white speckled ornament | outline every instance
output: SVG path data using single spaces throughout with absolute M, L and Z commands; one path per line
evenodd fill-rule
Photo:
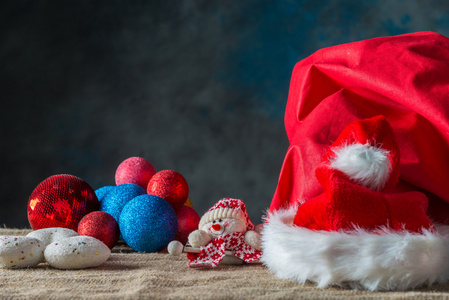
M 44 260 L 44 255 L 45 245 L 38 239 L 32 237 L 16 236 L 0 236 L 0 263 L 7 268 L 21 268 L 34 266 L 38 264 Z
M 44 253 L 46 261 L 53 267 L 60 269 L 79 269 L 95 267 L 100 265 L 106 261 L 110 257 L 111 253 L 110 249 L 102 242 L 92 237 L 86 236 L 75 236 L 56 241 L 47 246 Z
M 46 246 L 56 241 L 67 238 L 75 236 L 79 236 L 79 234 L 75 231 L 71 229 L 65 228 L 55 227 L 51 227 L 53 228 L 46 228 L 33 231 L 26 236 L 28 237 L 32 237 L 41 240 L 45 245 Z

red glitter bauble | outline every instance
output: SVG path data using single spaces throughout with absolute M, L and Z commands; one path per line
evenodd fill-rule
M 115 174 L 115 180 L 117 185 L 129 183 L 138 185 L 145 189 L 147 188 L 148 183 L 150 179 L 156 172 L 155 168 L 150 162 L 145 159 L 141 157 L 130 157 L 122 162 L 118 167 Z
M 174 239 L 182 243 L 183 244 L 187 244 L 189 234 L 193 231 L 197 229 L 199 224 L 200 218 L 199 214 L 192 208 L 185 205 L 179 209 L 176 213 L 178 222 L 178 229 L 176 235 Z
M 93 211 L 99 210 L 100 204 L 94 191 L 91 186 L 82 179 L 71 175 L 61 174 L 63 175 L 55 175 L 48 178 L 43 181 L 35 188 L 30 197 L 27 208 L 28 219 L 32 229 L 36 230 L 44 228 L 57 227 L 70 228 L 68 229 L 77 230 L 79 221 L 87 214 Z
M 105 244 L 111 249 L 117 244 L 120 234 L 119 226 L 116 220 L 109 214 L 105 212 L 101 211 L 95 211 L 90 213 L 83 217 L 79 223 L 78 228 L 78 234 L 93 237 L 101 241 Z
M 181 208 L 186 201 L 188 196 L 189 190 L 187 182 L 183 176 L 179 173 L 175 171 L 171 170 L 164 170 L 156 173 L 150 180 L 147 187 L 147 193 L 151 195 L 155 195 L 160 197 L 164 199 L 171 204 L 174 209 L 177 210 Z

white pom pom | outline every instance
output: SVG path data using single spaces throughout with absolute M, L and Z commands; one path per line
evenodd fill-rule
M 183 247 L 184 248 L 181 242 L 177 241 L 173 240 L 175 241 L 170 242 L 167 247 L 168 252 L 172 255 L 177 256 L 181 255 L 183 251 Z
M 336 155 L 330 162 L 331 167 L 340 171 L 347 175 L 358 184 L 375 191 L 379 191 L 383 189 L 389 177 L 391 166 L 388 156 L 389 151 L 367 144 L 350 144 L 333 150 Z

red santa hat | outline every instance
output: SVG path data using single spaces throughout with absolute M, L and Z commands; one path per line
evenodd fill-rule
M 290 144 L 262 234 L 263 244 L 262 262 L 279 277 L 292 279 L 300 282 L 313 281 L 320 287 L 336 285 L 373 290 L 403 290 L 437 282 L 442 283 L 449 279 L 449 204 L 449 167 L 449 78 L 443 74 L 449 74 L 449 39 L 434 33 L 419 33 L 393 37 L 375 39 L 323 49 L 297 64 L 293 73 L 285 122 Z M 432 224 L 429 217 L 439 222 Z
M 406 230 L 417 232 L 424 230 L 433 230 L 433 226 L 426 214 L 429 199 L 422 192 L 388 193 L 383 189 L 394 188 L 398 181 L 399 173 L 399 150 L 391 127 L 383 116 L 377 116 L 372 118 L 353 122 L 345 128 L 335 143 L 331 145 L 326 154 L 323 163 L 316 169 L 316 175 L 325 190 L 322 194 L 304 203 L 298 208 L 293 224 L 315 230 L 353 230 L 357 228 L 362 228 L 366 230 L 373 230 L 383 227 L 396 230 Z
M 227 218 L 241 220 L 246 227 L 246 230 L 253 230 L 254 226 L 248 216 L 245 204 L 242 200 L 238 199 L 228 198 L 224 198 L 220 200 L 205 213 L 201 218 L 199 224 L 199 229 L 201 229 L 205 224 L 221 219 Z

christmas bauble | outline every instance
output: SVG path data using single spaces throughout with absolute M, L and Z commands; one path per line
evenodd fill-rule
M 184 205 L 189 207 L 192 208 L 193 208 L 193 205 L 190 199 L 191 198 L 187 198 L 186 203 L 185 201 Z
M 179 173 L 175 171 L 171 170 L 164 170 L 156 173 L 150 180 L 147 187 L 147 193 L 153 195 L 158 196 L 164 199 L 171 204 L 174 209 L 177 210 L 183 206 L 186 201 L 188 196 L 189 190 L 187 182 L 183 176 Z
M 78 228 L 78 234 L 93 237 L 103 242 L 107 246 L 111 249 L 117 244 L 120 234 L 119 226 L 116 220 L 109 214 L 105 212 L 101 211 L 95 211 L 90 213 L 83 217 L 79 223 Z
M 147 186 L 150 179 L 156 172 L 155 168 L 150 162 L 145 159 L 141 157 L 130 157 L 122 162 L 118 167 L 115 174 L 115 180 L 117 185 L 128 183 L 135 184 L 140 186 L 146 189 Z
M 35 188 L 30 197 L 27 208 L 28 219 L 32 229 L 36 230 L 44 228 L 57 227 L 61 227 L 76 230 L 79 222 L 86 214 L 99 209 L 99 202 L 95 193 L 91 186 L 82 179 L 75 176 L 64 174 L 52 176 L 44 180 Z
M 95 193 L 99 201 L 101 202 L 105 196 L 106 195 L 116 187 L 114 186 L 105 186 L 100 188 L 96 190 L 95 189 Z
M 128 203 L 123 209 L 119 219 L 119 226 L 124 240 L 134 250 L 140 252 L 156 252 L 165 249 L 169 243 L 173 240 L 177 231 L 177 219 L 175 211 L 169 203 L 162 198 L 152 195 L 143 195 L 135 198 Z
M 134 184 L 123 184 L 117 186 L 112 190 L 104 196 L 103 200 L 101 201 L 100 210 L 105 212 L 109 214 L 114 217 L 114 219 L 118 222 L 121 212 L 124 206 L 131 200 L 136 197 L 147 193 L 145 190 L 139 186 Z
M 185 205 L 176 211 L 178 225 L 178 229 L 174 240 L 181 242 L 183 244 L 187 244 L 189 234 L 193 231 L 197 229 L 199 224 L 200 218 L 199 214 L 192 208 Z

